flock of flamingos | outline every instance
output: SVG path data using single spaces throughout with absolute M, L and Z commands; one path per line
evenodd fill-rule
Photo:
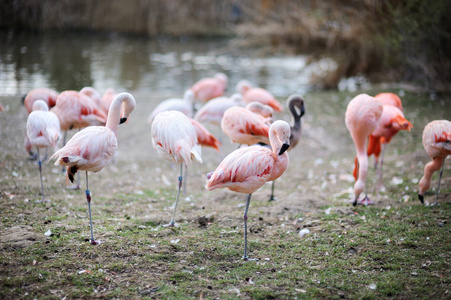
M 252 193 L 269 181 L 273 182 L 286 171 L 289 161 L 287 149 L 295 147 L 301 135 L 301 118 L 305 111 L 303 98 L 298 95 L 291 95 L 286 102 L 293 117 L 293 126 L 282 120 L 272 121 L 273 111 L 282 111 L 283 107 L 270 93 L 243 80 L 236 87 L 237 93 L 229 97 L 223 95 L 228 81 L 226 74 L 218 73 L 213 77 L 199 80 L 186 91 L 182 99 L 174 98 L 161 102 L 149 116 L 148 121 L 151 125 L 152 146 L 166 160 L 180 164 L 180 175 L 178 179 L 178 189 L 171 222 L 166 226 L 174 226 L 176 210 L 184 175 L 183 168 L 187 168 L 195 161 L 202 161 L 200 146 L 208 146 L 219 150 L 219 141 L 201 124 L 207 122 L 219 125 L 232 142 L 249 147 L 241 147 L 227 155 L 215 170 L 207 175 L 206 189 L 228 188 L 233 191 L 247 194 L 244 216 L 244 259 L 248 260 L 247 251 L 247 214 Z M 59 93 L 47 88 L 41 88 L 30 91 L 23 99 L 28 113 L 25 147 L 29 155 L 37 158 L 40 172 L 42 201 L 45 199 L 42 178 L 40 149 L 45 148 L 55 149 L 61 131 L 65 131 L 63 146 L 51 156 L 49 160 L 56 160 L 55 164 L 65 166 L 67 178 L 72 182 L 77 171 L 86 171 L 86 195 L 89 211 L 92 245 L 99 243 L 94 239 L 91 212 L 91 196 L 88 184 L 88 172 L 99 172 L 112 160 L 117 147 L 118 125 L 126 122 L 136 105 L 135 97 L 125 92 L 117 94 L 110 89 L 103 95 L 91 87 L 86 87 L 79 91 L 66 91 Z M 378 189 L 382 181 L 382 166 L 385 147 L 399 130 L 410 130 L 412 124 L 404 117 L 401 99 L 393 93 L 382 93 L 373 97 L 366 94 L 361 94 L 352 99 L 346 108 L 345 123 L 355 144 L 356 152 L 354 175 L 355 179 L 353 205 L 360 204 L 367 205 L 373 202 L 366 196 L 360 201 L 359 196 L 365 189 L 365 180 L 368 168 L 368 157 L 374 153 L 379 172 Z M 438 195 L 445 158 L 451 154 L 451 122 L 446 120 L 435 120 L 426 125 L 423 134 L 423 146 L 432 159 L 424 168 L 424 174 L 419 183 L 419 199 L 423 203 L 425 192 L 429 189 L 433 172 L 441 169 L 437 191 Z M 68 130 L 79 128 L 78 132 L 66 143 L 66 134 Z M 196 110 L 195 103 L 204 105 Z

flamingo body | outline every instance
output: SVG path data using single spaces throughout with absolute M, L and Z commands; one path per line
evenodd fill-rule
M 396 94 L 392 93 L 380 93 L 375 96 L 376 100 L 377 99 L 383 104 L 385 105 L 386 104 L 392 105 L 396 107 L 400 110 L 403 111 L 402 101 L 401 100 Z
M 104 125 L 106 121 L 107 116 L 94 102 L 90 97 L 75 91 L 64 91 L 58 96 L 56 104 L 52 109 L 56 114 L 60 121 L 61 129 L 65 131 L 76 128 L 82 128 L 93 125 Z
M 215 98 L 209 101 L 200 108 L 196 113 L 194 117 L 197 121 L 202 122 L 208 122 L 220 126 L 223 116 L 226 110 L 232 107 L 239 106 L 243 106 L 242 101 L 242 95 L 238 94 L 234 94 L 230 97 L 223 96 Z
M 38 100 L 42 100 L 46 103 L 49 108 L 51 108 L 56 105 L 56 100 L 58 96 L 58 92 L 48 88 L 37 88 L 28 92 L 26 96 L 24 98 L 24 105 L 27 110 L 28 114 L 30 114 L 33 110 L 33 103 Z
M 359 173 L 354 188 L 355 199 L 353 204 L 356 205 L 360 193 L 364 190 L 366 177 L 368 168 L 368 158 L 365 150 L 366 146 L 366 141 L 371 134 L 376 129 L 382 113 L 383 107 L 380 101 L 366 94 L 360 94 L 351 100 L 346 109 L 345 120 L 346 126 L 350 132 L 350 133 L 355 145 L 359 167 Z
M 242 107 L 232 107 L 225 112 L 221 122 L 221 127 L 224 133 L 235 143 L 251 145 L 261 142 L 265 144 L 269 144 L 269 127 L 265 118 Z
M 427 124 L 424 129 L 422 139 L 424 148 L 431 158 L 432 160 L 424 166 L 424 173 L 419 183 L 419 198 L 422 203 L 424 202 L 424 194 L 430 187 L 433 173 L 441 169 L 437 191 L 435 205 L 437 201 L 440 186 L 440 182 L 443 171 L 444 162 L 447 156 L 451 154 L 451 122 L 447 120 L 436 120 Z
M 33 105 L 33 111 L 29 114 L 27 122 L 27 136 L 31 144 L 32 145 L 38 148 L 55 147 L 58 140 L 60 136 L 60 126 L 58 118 L 54 113 L 49 111 L 47 104 L 42 100 L 36 100 Z
M 271 93 L 266 90 L 262 88 L 257 87 L 253 87 L 248 81 L 242 79 L 237 85 L 237 92 L 241 93 L 243 97 L 243 101 L 247 104 L 253 102 L 259 102 L 266 105 L 272 107 L 275 111 L 280 112 L 283 110 L 283 106 L 279 103 Z
M 108 115 L 111 104 L 114 99 L 117 95 L 117 93 L 113 90 L 115 89 L 108 88 L 102 96 L 100 102 L 100 109 L 105 112 L 106 115 Z
M 80 94 L 83 94 L 91 98 L 98 107 L 102 106 L 101 105 L 101 100 L 102 96 L 100 94 L 95 88 L 91 87 L 85 87 L 80 90 Z
M 192 85 L 190 89 L 193 91 L 195 98 L 202 102 L 206 102 L 214 98 L 219 97 L 223 95 L 226 88 L 228 82 L 228 78 L 225 74 L 221 73 L 217 73 L 213 78 L 204 78 Z

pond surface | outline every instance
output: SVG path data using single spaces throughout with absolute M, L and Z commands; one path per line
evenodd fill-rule
M 255 85 L 266 88 L 277 96 L 285 97 L 293 93 L 304 94 L 313 88 L 308 84 L 313 71 L 317 74 L 335 66 L 334 61 L 324 60 L 307 66 L 307 57 L 302 55 L 262 55 L 260 50 L 238 47 L 236 41 L 228 39 L 152 38 L 111 34 L 65 33 L 35 33 L 3 29 L 0 33 L 0 95 L 21 95 L 33 88 L 42 87 L 49 87 L 58 91 L 69 90 L 79 90 L 85 86 L 93 86 L 102 93 L 108 88 L 113 88 L 118 91 L 124 90 L 145 91 L 159 94 L 163 93 L 180 94 L 200 78 L 212 76 L 217 72 L 223 72 L 229 76 L 228 93 L 233 93 L 237 82 L 245 78 Z

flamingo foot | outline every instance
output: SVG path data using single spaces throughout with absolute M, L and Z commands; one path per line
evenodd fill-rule
M 162 225 L 162 227 L 177 227 L 178 225 L 179 224 L 175 223 L 175 221 L 172 221 L 168 224 Z
M 366 196 L 361 200 L 356 203 L 358 204 L 367 206 L 368 205 L 372 205 L 376 204 L 372 201 Z
M 274 201 L 278 201 L 277 197 L 276 199 L 272 194 L 270 198 L 268 201 L 270 202 Z
M 90 242 L 92 245 L 96 245 L 100 244 L 100 241 L 96 241 L 92 239 L 91 238 Z

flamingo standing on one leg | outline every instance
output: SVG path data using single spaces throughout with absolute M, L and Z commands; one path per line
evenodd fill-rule
M 156 115 L 151 127 L 152 143 L 154 149 L 165 159 L 171 162 L 180 163 L 180 172 L 178 190 L 174 207 L 172 218 L 168 226 L 175 226 L 175 215 L 183 179 L 183 165 L 185 165 L 187 169 L 191 164 L 193 159 L 199 162 L 202 162 L 200 145 L 198 143 L 195 130 L 191 124 L 187 116 L 178 111 L 165 111 Z
M 216 73 L 213 78 L 204 78 L 193 84 L 190 88 L 194 93 L 194 98 L 202 102 L 206 102 L 214 98 L 219 97 L 223 95 L 228 83 L 228 76 L 222 73 Z
M 265 144 L 269 144 L 269 130 L 268 119 L 245 108 L 241 107 L 233 107 L 226 110 L 221 121 L 221 127 L 223 131 L 231 140 L 234 143 L 250 145 L 255 144 L 260 142 Z
M 289 96 L 287 101 L 287 105 L 292 115 L 292 122 L 293 124 L 290 128 L 290 146 L 289 151 L 291 151 L 298 143 L 300 139 L 302 130 L 301 121 L 301 117 L 305 114 L 304 101 L 303 97 L 297 94 Z M 272 181 L 271 194 L 269 201 L 275 201 L 276 199 L 274 196 L 275 181 Z
M 121 93 L 116 96 L 111 105 L 106 126 L 90 126 L 78 132 L 69 140 L 65 146 L 53 154 L 50 159 L 56 158 L 55 166 L 59 164 L 66 167 L 67 177 L 72 183 L 74 180 L 74 174 L 78 171 L 86 171 L 86 197 L 88 205 L 91 233 L 90 242 L 94 245 L 99 244 L 94 240 L 91 210 L 91 196 L 88 184 L 88 170 L 95 173 L 100 171 L 112 160 L 117 147 L 117 140 L 119 125 L 125 122 L 136 106 L 136 102 L 132 95 L 128 93 Z M 124 103 L 123 116 L 121 119 L 121 107 Z
M 443 168 L 446 157 L 451 154 L 451 122 L 447 120 L 436 120 L 427 124 L 424 129 L 422 138 L 424 147 L 432 160 L 424 166 L 424 174 L 419 183 L 419 189 L 418 196 L 421 203 L 424 203 L 424 193 L 430 188 L 432 176 L 435 171 L 440 170 L 435 202 L 434 205 L 437 205 L 438 196 L 440 189 L 440 183 L 443 172 Z
M 38 100 L 33 103 L 33 111 L 29 114 L 27 122 L 27 136 L 30 142 L 37 150 L 37 154 L 40 177 L 41 187 L 42 201 L 45 200 L 42 176 L 42 165 L 39 150 L 40 148 L 55 147 L 60 135 L 60 126 L 58 118 L 53 112 L 50 112 L 46 102 L 42 100 Z
M 346 126 L 350 132 L 350 133 L 355 145 L 359 167 L 359 173 L 354 186 L 354 190 L 355 198 L 353 204 L 355 207 L 360 194 L 365 187 L 365 183 L 368 167 L 368 159 L 366 150 L 366 142 L 370 134 L 374 132 L 381 117 L 383 106 L 380 101 L 366 94 L 360 94 L 351 100 L 346 109 L 345 120 Z M 366 195 L 362 201 L 358 202 L 366 205 L 372 203 Z
M 179 111 L 185 114 L 186 116 L 191 117 L 193 116 L 193 106 L 194 94 L 192 90 L 186 90 L 184 94 L 183 99 L 175 98 L 171 98 L 159 103 L 151 113 L 148 118 L 147 122 L 152 125 L 153 120 L 157 114 L 164 111 L 168 111 L 172 110 Z
M 200 108 L 196 113 L 194 117 L 197 121 L 202 122 L 208 122 L 220 126 L 224 114 L 226 110 L 232 107 L 239 106 L 245 106 L 242 102 L 242 98 L 241 94 L 236 93 L 229 97 L 224 96 L 215 98 L 209 101 Z
M 248 260 L 247 251 L 247 214 L 250 202 L 251 195 L 268 181 L 274 181 L 282 175 L 288 166 L 289 157 L 286 151 L 289 147 L 290 127 L 285 121 L 277 120 L 271 126 L 269 132 L 270 143 L 272 150 L 265 147 L 248 147 L 235 150 L 227 156 L 224 159 L 215 170 L 207 175 L 207 182 L 205 188 L 210 191 L 219 188 L 226 188 L 236 192 L 248 194 L 244 215 L 244 254 L 243 259 Z
M 91 98 L 84 94 L 74 91 L 64 91 L 58 96 L 56 104 L 51 110 L 58 116 L 61 126 L 61 130 L 65 131 L 63 139 L 63 147 L 66 143 L 67 131 L 69 130 L 78 128 L 79 129 L 94 125 L 104 125 L 107 119 L 107 115 L 99 108 Z M 77 184 L 74 188 L 79 189 L 79 176 L 78 174 Z
M 26 95 L 22 96 L 22 101 L 29 115 L 33 110 L 33 103 L 38 100 L 43 100 L 47 104 L 48 108 L 52 108 L 56 104 L 56 100 L 59 94 L 55 91 L 51 89 L 47 88 L 38 88 L 30 90 Z M 29 155 L 29 159 L 36 159 L 36 153 L 33 153 L 33 147 L 29 140 L 27 135 L 25 133 L 25 138 L 24 143 L 25 149 Z
M 275 110 L 273 111 L 279 112 L 283 111 L 283 107 L 270 92 L 262 88 L 256 87 L 252 87 L 249 81 L 243 80 L 237 83 L 236 90 L 238 93 L 242 94 L 244 103 L 257 102 L 270 106 Z
M 376 129 L 369 137 L 369 141 L 367 151 L 367 156 L 374 154 L 376 162 L 376 167 L 380 157 L 380 166 L 378 169 L 379 177 L 376 190 L 379 191 L 382 184 L 382 173 L 383 159 L 386 146 L 397 133 L 401 130 L 410 130 L 413 126 L 404 116 L 401 110 L 392 105 L 384 104 L 382 113 Z M 356 157 L 355 162 L 354 177 L 357 178 L 357 172 L 358 166 Z

